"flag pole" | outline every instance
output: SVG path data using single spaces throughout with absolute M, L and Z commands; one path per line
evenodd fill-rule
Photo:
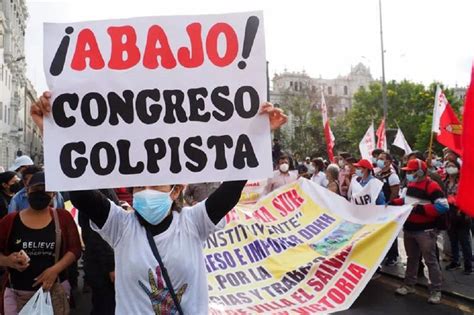
M 428 157 L 426 162 L 431 166 L 432 154 L 432 149 L 434 138 L 434 132 L 431 131 L 430 141 L 428 151 Z

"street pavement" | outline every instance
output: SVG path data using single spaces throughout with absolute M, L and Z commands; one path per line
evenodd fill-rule
M 459 310 L 456 306 L 458 302 L 443 298 L 443 304 L 439 305 L 431 305 L 427 303 L 427 292 L 422 288 L 418 289 L 419 294 L 402 297 L 394 295 L 395 288 L 402 282 L 388 277 L 382 276 L 380 279 L 370 281 L 365 289 L 353 305 L 350 310 L 338 313 L 342 315 L 377 315 L 381 314 L 386 315 L 419 315 L 423 314 L 440 315 L 461 315 L 474 314 L 474 305 L 471 305 L 472 309 L 468 309 L 469 305 L 464 305 L 465 311 Z M 78 308 L 72 311 L 71 315 L 85 315 L 90 313 L 90 293 L 77 295 L 77 300 Z
M 394 290 L 402 282 L 385 277 L 378 278 L 380 279 L 370 281 L 366 288 L 352 306 L 351 309 L 337 314 L 352 315 L 373 315 L 377 314 L 390 315 L 409 315 L 414 314 L 418 315 L 422 314 L 443 315 L 456 315 L 473 314 L 474 308 L 470 309 L 466 305 L 464 312 L 455 307 L 457 303 L 443 297 L 444 301 L 439 305 L 432 305 L 427 303 L 427 292 L 422 288 L 418 288 L 417 294 L 403 297 L 394 294 Z

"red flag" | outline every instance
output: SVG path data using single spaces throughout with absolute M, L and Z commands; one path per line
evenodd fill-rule
M 377 148 L 382 150 L 387 151 L 386 135 L 385 128 L 385 117 L 381 122 L 376 132 L 377 140 Z
M 321 102 L 321 106 L 323 122 L 324 131 L 327 149 L 328 156 L 330 161 L 334 163 L 334 155 L 333 150 L 335 142 L 335 138 L 331 130 L 327 114 L 327 106 L 325 102 L 324 94 L 321 92 L 322 99 Z
M 450 104 L 448 103 L 444 111 L 441 115 L 439 126 L 441 130 L 437 136 L 437 141 L 450 149 L 460 156 L 462 155 L 462 126 L 457 117 Z
M 471 82 L 468 90 L 466 96 L 464 108 L 462 143 L 464 148 L 463 153 L 463 162 L 460 174 L 460 181 L 458 190 L 457 201 L 459 208 L 474 218 L 474 195 L 472 191 L 474 183 L 474 145 L 472 145 L 472 139 L 474 139 L 474 66 L 472 67 Z

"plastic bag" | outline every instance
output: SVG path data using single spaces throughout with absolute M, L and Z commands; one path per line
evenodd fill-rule
M 41 287 L 25 305 L 17 315 L 54 315 L 53 308 L 51 300 L 51 296 L 49 292 L 45 292 Z

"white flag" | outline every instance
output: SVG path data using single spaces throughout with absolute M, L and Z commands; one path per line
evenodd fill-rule
M 441 88 L 438 85 L 437 87 L 434 106 L 433 115 L 432 132 L 439 134 L 440 132 L 440 123 L 441 117 L 446 108 L 448 101 L 444 93 Z
M 375 148 L 375 135 L 374 126 L 373 121 L 364 136 L 359 145 L 359 149 L 361 154 L 362 159 L 366 159 L 371 160 L 371 154 L 372 152 Z
M 393 144 L 395 146 L 396 146 L 405 151 L 405 155 L 410 154 L 412 151 L 411 147 L 409 145 L 400 128 L 399 127 Z

